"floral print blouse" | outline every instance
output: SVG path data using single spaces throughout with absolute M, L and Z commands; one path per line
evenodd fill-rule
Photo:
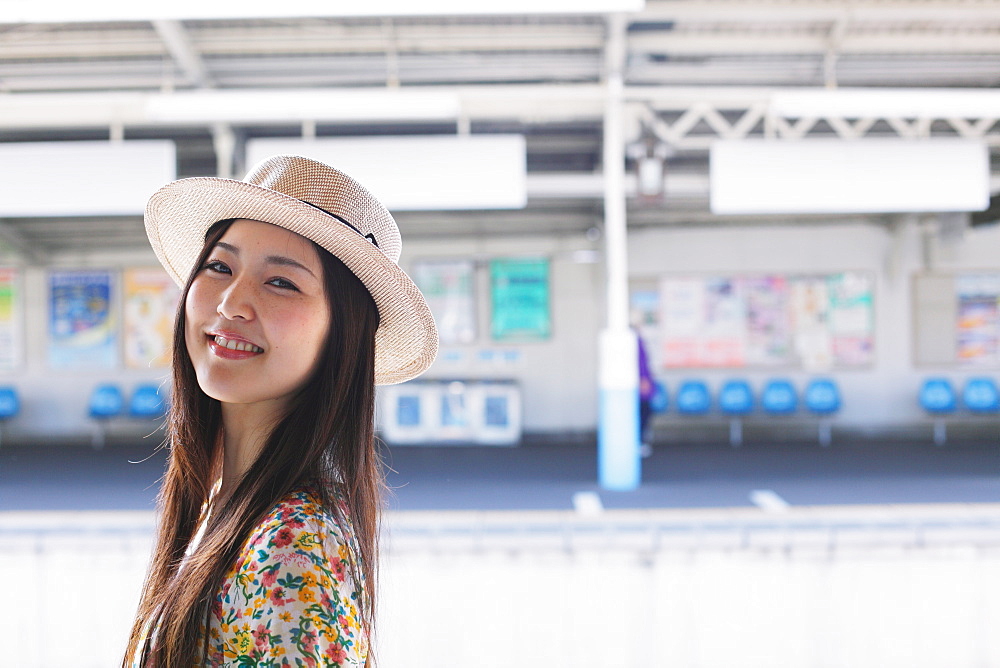
M 363 584 L 354 579 L 362 577 L 354 556 L 357 552 L 350 526 L 344 527 L 321 503 L 316 491 L 306 488 L 291 493 L 278 503 L 251 534 L 226 576 L 209 613 L 206 665 L 233 667 L 333 667 L 364 666 L 368 651 L 367 639 L 361 627 L 359 609 L 362 599 Z M 347 512 L 344 506 L 340 515 L 346 518 Z

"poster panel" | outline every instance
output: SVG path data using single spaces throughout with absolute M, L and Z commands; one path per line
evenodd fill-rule
M 870 277 L 862 273 L 846 272 L 829 276 L 827 282 L 829 305 L 829 319 L 828 326 L 830 331 L 833 361 L 834 366 L 864 366 L 874 362 L 874 326 L 873 289 Z
M 866 365 L 872 363 L 874 351 L 872 282 L 866 274 L 846 272 L 832 275 L 781 276 L 777 275 L 747 276 L 664 277 L 660 282 L 660 307 L 659 347 L 662 368 L 677 368 L 798 366 L 815 371 L 837 367 Z
M 12 268 L 0 268 L 0 371 L 11 371 L 21 366 L 23 358 L 22 339 L 23 328 L 18 269 Z
M 711 367 L 730 367 L 743 366 L 745 362 L 745 347 L 746 331 L 745 304 L 740 288 L 739 282 L 731 278 L 715 278 L 705 279 L 705 314 L 704 329 L 700 354 L 700 366 Z
M 955 276 L 955 286 L 957 302 L 956 341 L 956 357 L 959 362 L 971 365 L 990 365 L 1000 361 L 1000 347 L 998 343 L 1000 336 L 1000 274 L 966 274 Z
M 665 277 L 661 283 L 661 353 L 663 366 L 679 368 L 699 366 L 701 357 L 701 334 L 704 329 L 706 292 L 704 281 L 700 278 L 692 277 Z
M 549 270 L 548 259 L 526 258 L 492 260 L 490 264 L 492 310 L 491 315 L 491 333 L 493 340 L 513 342 L 520 341 L 539 341 L 548 339 L 551 334 Z
M 127 268 L 123 275 L 124 347 L 125 365 L 130 368 L 158 368 L 167 366 L 170 362 L 173 322 L 180 291 L 172 279 L 159 267 Z
M 464 344 L 473 343 L 476 339 L 476 324 L 474 262 L 466 260 L 442 260 L 414 262 L 413 279 L 425 297 L 434 316 L 442 344 Z
M 49 273 L 49 313 L 48 362 L 51 367 L 57 369 L 84 368 L 112 368 L 116 366 L 118 339 L 115 320 L 112 309 L 113 281 L 111 273 L 106 271 L 57 271 Z
M 758 276 L 741 278 L 746 306 L 746 365 L 751 366 L 774 366 L 787 364 L 791 354 L 791 328 L 788 303 L 789 299 L 788 280 L 782 276 Z

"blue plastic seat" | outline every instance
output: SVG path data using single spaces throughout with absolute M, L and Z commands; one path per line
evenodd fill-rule
M 137 386 L 131 397 L 129 405 L 129 414 L 134 417 L 145 418 L 153 418 L 161 416 L 165 413 L 166 405 L 160 393 L 158 385 L 148 384 Z
M 667 411 L 669 406 L 669 399 L 666 386 L 662 383 L 658 381 L 654 383 L 654 392 L 652 397 L 650 400 L 650 407 L 654 413 L 663 413 Z
M 969 379 L 964 386 L 963 395 L 963 402 L 970 411 L 977 413 L 992 413 L 1000 410 L 1000 392 L 992 378 L 986 377 L 975 377 Z
M 719 410 L 728 415 L 746 415 L 752 412 L 754 405 L 752 389 L 747 381 L 739 379 L 725 381 L 719 392 L 718 399 Z
M 945 416 L 955 413 L 957 409 L 957 399 L 956 392 L 952 384 L 948 379 L 941 377 L 933 377 L 925 380 L 921 387 L 919 395 L 919 403 L 925 411 L 935 417 L 934 424 L 934 441 L 936 445 L 944 445 L 946 441 L 946 427 Z
M 953 413 L 957 410 L 957 399 L 955 390 L 951 382 L 947 378 L 936 377 L 926 379 L 921 388 L 919 396 L 919 401 L 922 408 L 929 413 L 942 415 Z
M 103 384 L 96 387 L 91 395 L 89 405 L 89 416 L 96 419 L 109 419 L 120 415 L 124 408 L 124 400 L 123 395 L 119 387 L 113 384 Z
M 803 403 L 810 412 L 820 415 L 830 415 L 839 411 L 841 404 L 840 393 L 837 385 L 833 380 L 825 378 L 818 378 L 810 381 L 804 392 Z
M 732 447 L 739 447 L 743 441 L 742 417 L 747 415 L 753 411 L 754 405 L 753 392 L 748 382 L 742 379 L 732 379 L 725 382 L 719 390 L 718 403 L 720 411 L 730 416 L 729 440 Z
M 794 413 L 798 406 L 798 396 L 794 386 L 791 382 L 785 379 L 771 379 L 765 386 L 761 395 L 761 406 L 765 412 L 775 415 L 785 415 Z
M 20 412 L 20 402 L 19 397 L 15 388 L 8 386 L 4 386 L 0 388 L 0 420 L 6 420 L 14 417 Z
M 684 415 L 702 415 L 708 413 L 711 408 L 711 395 L 705 382 L 698 380 L 686 380 L 678 388 L 675 400 L 678 412 Z

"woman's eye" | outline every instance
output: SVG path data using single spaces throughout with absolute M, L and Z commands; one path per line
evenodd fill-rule
M 276 277 L 267 282 L 276 287 L 284 289 L 296 290 L 297 292 L 298 289 L 296 285 L 284 278 Z
M 230 268 L 224 263 L 220 261 L 215 260 L 206 262 L 204 268 L 210 271 L 217 273 L 231 274 Z

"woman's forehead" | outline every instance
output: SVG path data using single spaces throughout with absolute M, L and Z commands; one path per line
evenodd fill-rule
M 247 219 L 236 219 L 219 240 L 224 246 L 233 247 L 238 251 L 275 253 L 292 257 L 296 259 L 320 262 L 319 257 L 314 243 L 302 236 L 285 228 L 266 222 Z

